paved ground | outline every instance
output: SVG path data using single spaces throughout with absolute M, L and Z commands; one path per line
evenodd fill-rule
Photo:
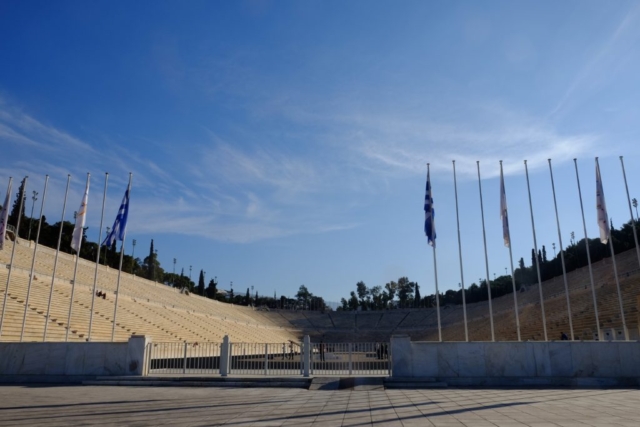
M 640 426 L 640 390 L 468 390 L 448 389 L 442 390 L 334 391 L 310 391 L 295 389 L 176 388 L 85 386 L 0 386 L 0 425 L 132 425 L 159 425 L 294 426 L 363 426 L 367 425 L 394 426 L 537 426 Z

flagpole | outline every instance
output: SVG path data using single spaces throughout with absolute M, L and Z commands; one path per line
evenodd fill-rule
M 69 333 L 71 329 L 71 320 L 73 304 L 74 297 L 77 277 L 77 272 L 81 249 L 82 245 L 82 240 L 83 232 L 84 231 L 80 230 L 80 237 L 77 246 L 76 257 L 73 276 L 71 293 L 69 306 L 67 323 L 67 327 L 65 335 L 65 342 L 69 341 L 68 340 Z M 87 192 L 88 187 L 90 182 L 90 173 L 87 173 L 87 177 L 85 189 L 85 193 L 83 194 L 83 203 L 84 201 L 84 196 Z M 85 212 L 83 215 L 86 215 L 86 207 Z M 77 222 L 78 218 L 76 218 L 76 226 Z M 74 231 L 75 233 L 75 226 Z
M 3 322 L 5 317 L 6 311 L 6 305 L 8 294 L 9 287 L 13 269 L 13 265 L 15 254 L 16 247 L 18 243 L 20 224 L 22 215 L 23 207 L 23 202 L 25 197 L 21 197 L 19 202 L 19 206 L 18 217 L 14 239 L 10 261 L 9 268 L 4 296 L 3 306 L 2 317 L 0 317 L 0 336 L 2 336 L 2 332 Z M 28 175 L 24 179 L 22 187 L 22 195 L 26 194 L 26 190 L 28 179 Z M 10 178 L 9 188 L 11 187 L 12 178 Z
M 112 330 L 111 340 L 113 343 L 115 336 L 115 330 L 117 314 L 118 303 L 120 283 L 122 268 L 124 249 L 126 233 L 126 229 L 122 238 L 120 255 L 118 276 L 117 277 L 117 281 L 116 294 L 114 308 L 114 312 Z M 130 193 L 132 177 L 132 173 L 130 173 L 128 187 L 127 191 L 128 197 L 130 197 Z
M 22 324 L 20 338 L 20 342 L 22 342 L 24 337 L 24 330 L 26 325 L 26 321 L 27 313 L 29 306 L 30 293 L 33 280 L 38 245 L 42 222 L 43 211 L 45 203 L 49 177 L 50 176 L 46 175 L 41 203 L 40 216 L 38 223 L 38 227 L 34 247 L 32 259 L 32 263 L 30 272 L 25 301 L 25 307 L 24 311 Z
M 570 304 L 570 300 L 569 289 L 566 272 L 562 239 L 556 197 L 553 173 L 552 168 L 551 159 L 548 159 L 552 188 L 555 212 L 557 225 L 559 244 L 559 249 L 561 261 L 565 291 L 567 306 L 569 323 L 571 338 L 572 342 L 574 339 L 574 332 L 572 320 L 572 312 Z
M 629 193 L 626 175 L 625 168 L 623 160 L 623 156 L 620 156 L 620 158 L 625 185 L 630 213 L 634 239 L 635 243 L 638 261 L 640 265 L 640 247 L 638 243 L 638 239 L 637 237 L 634 217 Z
M 433 250 L 434 272 L 435 283 L 436 297 L 437 319 L 438 327 L 439 341 L 442 342 L 441 320 L 440 311 L 437 268 L 436 256 L 436 252 L 435 235 L 433 237 Z M 429 194 L 430 202 L 429 200 L 430 210 L 430 218 L 432 226 L 432 230 L 435 231 L 435 222 L 432 199 L 432 191 L 430 181 L 430 165 L 428 162 L 427 165 L 428 170 L 427 177 L 427 181 L 429 184 Z
M 610 229 L 608 239 L 612 258 L 612 262 L 616 284 L 620 309 L 622 324 L 626 342 L 629 341 L 629 335 L 626 323 L 624 311 L 621 291 L 618 274 L 613 244 L 613 237 Z M 600 173 L 598 156 L 595 159 L 597 171 L 597 177 L 600 181 L 600 185 L 602 185 L 602 181 Z M 605 194 L 602 194 L 603 199 Z
M 540 269 L 538 253 L 537 242 L 534 219 L 530 187 L 528 171 L 527 160 L 524 160 L 527 184 L 529 202 L 530 206 L 531 219 L 533 236 L 536 265 L 537 274 L 538 280 L 539 290 L 541 309 L 543 324 L 544 340 L 548 341 L 547 329 L 546 324 L 546 317 L 545 313 L 544 302 Z
M 513 263 L 512 250 L 511 246 L 510 231 L 508 227 L 507 228 L 508 237 L 509 245 L 508 244 L 509 251 L 510 263 L 512 282 L 514 301 L 515 318 L 516 322 L 517 332 L 518 341 L 521 341 L 521 332 L 519 318 L 519 312 L 517 298 L 517 292 L 515 278 Z M 502 193 L 504 189 L 504 182 L 502 160 L 500 160 L 501 188 L 502 186 L 501 193 Z M 502 212 L 502 214 L 506 216 L 508 222 L 508 212 Z M 505 196 L 506 199 L 506 193 Z
M 60 224 L 59 234 L 54 262 L 52 275 L 52 279 L 48 301 L 47 309 L 47 313 L 45 319 L 45 323 L 43 335 L 43 342 L 45 342 L 47 333 L 48 325 L 50 318 L 50 314 L 51 304 L 55 281 L 59 253 L 63 229 L 65 212 L 71 175 L 68 173 L 68 178 L 65 193 L 63 205 L 62 216 Z
M 596 330 L 598 341 L 602 339 L 599 320 L 595 287 L 595 285 L 592 268 L 591 261 L 589 243 L 584 212 L 581 190 L 579 177 L 577 163 L 577 159 L 573 158 L 576 174 L 582 217 L 584 234 L 585 238 L 584 238 L 587 256 L 589 274 L 593 299 L 595 315 L 596 325 Z
M 92 299 L 91 303 L 89 324 L 88 337 L 88 341 L 91 341 L 92 322 L 93 318 L 97 282 L 99 265 L 101 246 L 101 240 L 106 199 L 107 190 L 108 184 L 108 179 L 109 175 L 107 171 L 105 174 L 105 181 L 103 195 L 102 207 L 100 223 L 99 230 L 97 255 L 95 265 L 94 278 L 92 292 Z
M 487 248 L 485 227 L 484 216 L 483 203 L 481 182 L 479 161 L 477 161 L 477 166 L 479 189 L 480 199 L 481 215 L 483 231 L 483 237 L 485 257 L 486 277 L 486 281 L 488 293 L 488 302 L 489 306 L 490 318 L 491 336 L 492 342 L 495 342 L 495 334 L 494 327 L 492 306 L 491 289 L 490 276 L 488 262 L 488 255 Z
M 455 160 L 453 160 L 454 190 L 456 206 L 457 233 L 458 237 L 459 256 L 460 268 L 461 282 L 461 286 L 463 309 L 464 322 L 465 336 L 465 341 L 468 342 L 469 340 L 467 317 L 464 280 L 463 269 L 462 255 L 461 246 L 461 236 L 460 232 L 458 203 L 457 186 Z

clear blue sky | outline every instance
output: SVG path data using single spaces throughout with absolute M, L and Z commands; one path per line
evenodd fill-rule
M 456 288 L 460 282 L 451 160 L 457 160 L 462 239 L 466 285 L 485 275 L 475 160 L 481 160 L 490 275 L 506 273 L 508 250 L 502 245 L 499 212 L 499 160 L 504 160 L 515 260 L 523 256 L 528 264 L 533 243 L 522 160 L 529 161 L 538 242 L 553 257 L 552 242 L 557 242 L 547 158 L 553 159 L 564 244 L 572 231 L 583 237 L 572 158 L 578 157 L 590 237 L 596 237 L 594 156 L 599 156 L 609 212 L 616 227 L 630 219 L 618 156 L 625 155 L 631 197 L 639 198 L 640 124 L 640 5 L 636 2 L 551 1 L 533 2 L 397 2 L 349 1 L 125 2 L 1 1 L 0 6 L 0 180 L 3 199 L 8 177 L 31 176 L 30 188 L 41 192 L 45 173 L 52 177 L 45 215 L 54 223 L 59 218 L 66 175 L 72 173 L 70 212 L 79 205 L 87 171 L 92 174 L 87 224 L 89 239 L 97 238 L 104 171 L 111 173 L 105 224 L 111 226 L 131 171 L 134 175 L 126 251 L 131 254 L 131 239 L 137 239 L 136 256 L 145 257 L 152 237 L 164 269 L 193 267 L 195 278 L 200 268 L 240 292 L 253 285 L 260 294 L 294 294 L 301 284 L 332 302 L 348 294 L 361 279 L 370 287 L 406 276 L 420 284 L 423 296 L 434 291 L 432 250 L 422 232 L 426 162 L 431 162 L 438 235 L 438 267 L 441 290 Z

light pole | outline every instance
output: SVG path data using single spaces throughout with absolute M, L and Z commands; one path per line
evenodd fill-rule
M 33 193 L 32 200 L 33 201 L 32 206 L 31 215 L 29 223 L 28 238 L 27 240 L 30 241 L 31 228 L 33 215 L 34 207 L 35 203 L 37 200 L 38 192 L 34 190 L 32 193 Z
M 552 247 L 554 251 L 554 260 L 556 257 L 556 245 L 554 241 L 552 244 Z
M 105 242 L 104 260 L 104 264 L 106 267 L 106 262 L 108 247 Z M 111 229 L 108 225 L 106 228 L 106 233 L 108 237 Z
M 632 201 L 632 203 L 636 211 L 636 220 L 638 220 L 638 202 L 636 198 L 633 198 Z
M 192 274 L 192 267 L 190 264 L 189 269 L 189 279 L 191 282 Z
M 133 239 L 132 242 L 133 247 L 132 254 L 132 258 L 133 260 L 131 270 L 131 274 L 134 274 L 134 267 L 136 263 L 134 255 L 135 253 L 135 247 L 137 242 L 136 239 Z
M 574 246 L 575 244 L 575 233 L 572 231 L 570 234 L 571 240 L 571 242 Z
M 505 267 L 505 276 L 508 274 L 507 269 L 507 267 Z

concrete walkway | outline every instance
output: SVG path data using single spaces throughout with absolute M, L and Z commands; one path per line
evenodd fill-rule
M 212 425 L 239 426 L 365 426 L 369 425 L 392 426 L 501 426 L 505 427 L 526 426 L 538 427 L 553 426 L 640 426 L 640 390 L 506 390 L 471 390 L 453 389 L 431 390 L 327 390 L 311 391 L 296 389 L 269 389 L 189 388 L 82 386 L 30 386 L 0 386 L 0 426 L 29 425 L 65 426 L 70 425 Z

